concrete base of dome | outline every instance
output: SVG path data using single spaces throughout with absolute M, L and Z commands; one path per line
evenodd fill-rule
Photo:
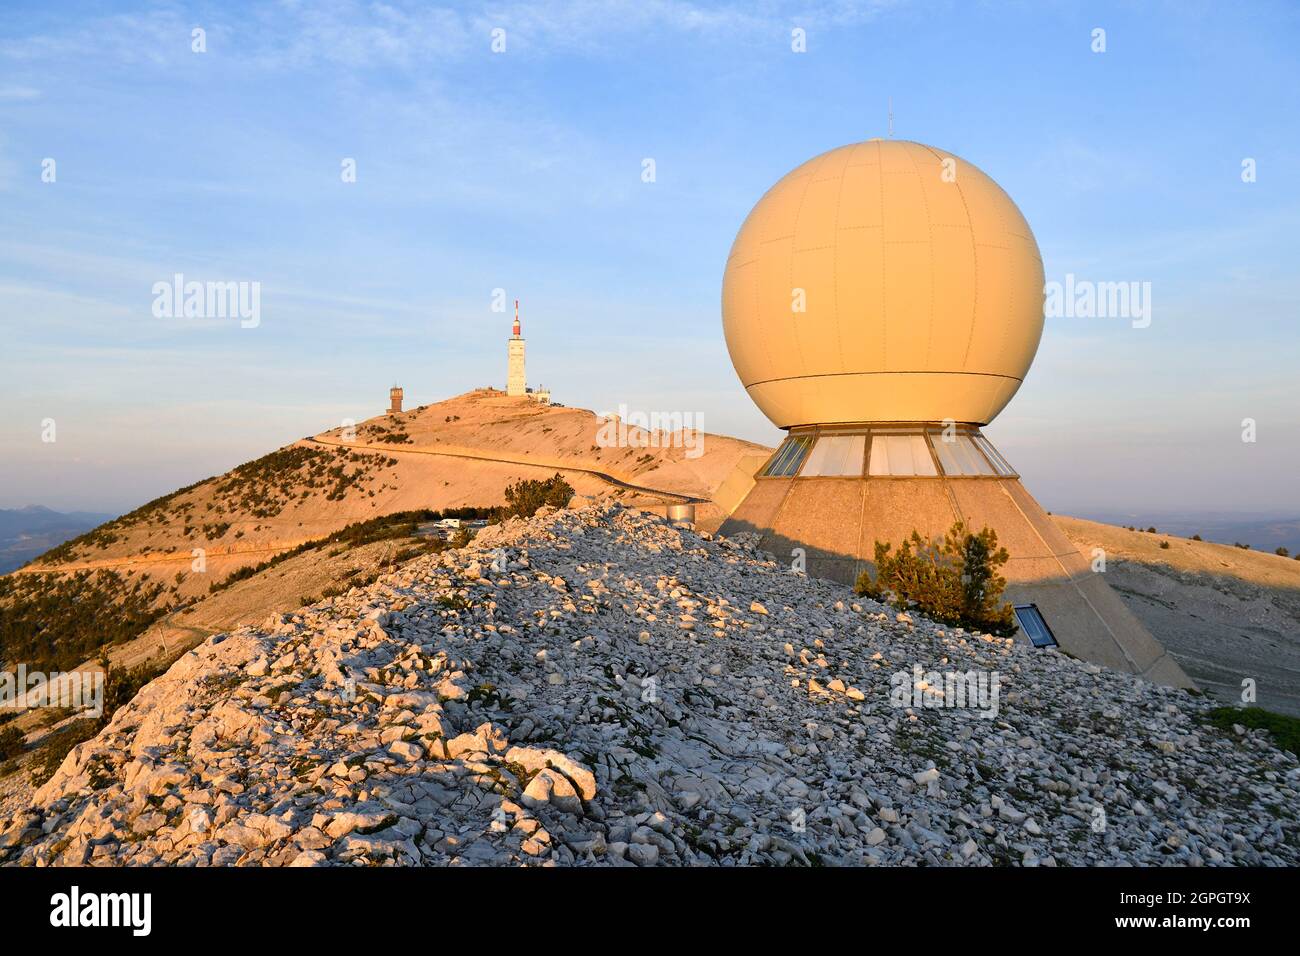
M 876 540 L 899 544 L 915 530 L 925 538 L 941 537 L 958 519 L 974 530 L 991 527 L 1011 556 L 1001 571 L 1008 581 L 1007 598 L 1014 604 L 1036 604 L 1064 652 L 1113 669 L 1130 672 L 1164 685 L 1188 688 L 1196 686 L 1066 537 L 1015 477 L 764 478 L 756 479 L 719 529 L 723 535 L 747 531 L 760 534 L 760 547 L 790 561 L 802 548 L 808 574 L 852 584 L 863 569 L 871 568 Z

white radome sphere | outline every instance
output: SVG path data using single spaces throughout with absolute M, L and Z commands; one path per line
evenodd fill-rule
M 1037 242 L 1016 205 L 990 177 L 958 157 L 912 141 L 873 140 L 837 148 L 811 159 L 785 176 L 760 199 L 737 234 L 725 269 L 722 304 L 724 331 L 733 366 L 752 399 L 777 426 L 877 422 L 990 422 L 1017 391 L 1036 353 L 1043 326 L 1043 269 Z

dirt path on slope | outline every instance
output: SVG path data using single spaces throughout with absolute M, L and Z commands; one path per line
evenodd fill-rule
M 459 447 L 454 451 L 438 450 L 426 447 L 403 447 L 392 444 L 372 444 L 357 442 L 348 442 L 311 438 L 303 441 L 321 445 L 366 450 L 381 453 L 395 453 L 418 454 L 513 464 L 535 468 L 587 475 L 622 489 L 684 503 L 708 503 L 707 499 L 631 483 L 605 472 L 579 466 L 537 461 L 524 456 L 503 456 L 499 453 L 490 455 Z
M 426 447 L 397 447 L 391 444 L 376 444 L 309 438 L 302 442 L 322 446 L 365 450 L 380 453 L 417 454 L 501 463 L 587 475 L 617 488 L 673 502 L 701 504 L 707 503 L 708 499 L 633 483 L 599 470 L 550 462 L 540 462 L 524 456 L 478 453 L 471 449 L 439 450 Z M 192 552 L 138 554 L 126 557 L 21 568 L 9 573 L 23 574 L 73 573 L 85 570 L 111 570 L 149 565 L 193 560 Z M 244 549 L 207 549 L 206 558 L 219 558 L 274 554 L 297 547 L 308 539 Z
M 127 557 L 53 565 L 20 568 L 8 573 L 14 575 L 50 573 L 70 573 L 85 570 L 108 570 L 126 567 L 195 560 L 192 551 L 182 552 L 164 552 L 140 554 Z M 220 548 L 205 549 L 205 559 L 236 557 L 276 553 L 294 548 L 305 542 L 305 540 L 281 543 L 246 549 Z

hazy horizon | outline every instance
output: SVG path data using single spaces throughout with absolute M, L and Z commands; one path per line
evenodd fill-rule
M 732 238 L 761 194 L 796 164 L 839 144 L 886 134 L 890 100 L 896 137 L 934 144 L 978 165 L 1008 190 L 1036 232 L 1049 282 L 1150 282 L 1150 321 L 1052 316 L 1022 390 L 987 431 L 1046 508 L 1071 514 L 1248 511 L 1295 516 L 1300 454 L 1300 278 L 1296 276 L 1300 154 L 1300 11 L 1277 2 L 1226 16 L 1212 4 L 1054 5 L 883 2 L 802 6 L 605 2 L 526 7 L 329 4 L 318 9 L 136 4 L 106 15 L 93 6 L 10 5 L 0 31 L 0 300 L 6 338 L 0 364 L 8 413 L 0 422 L 0 507 L 119 512 L 349 419 L 378 415 L 395 380 L 413 407 L 504 380 L 509 311 L 492 311 L 495 289 L 522 301 L 530 378 L 567 406 L 692 412 L 708 430 L 772 444 L 781 437 L 746 397 L 728 361 L 718 312 L 722 271 Z M 179 274 L 194 280 L 260 282 L 260 320 L 156 318 L 154 286 Z M 806 30 L 807 52 L 792 52 L 791 29 Z M 192 52 L 193 28 L 204 29 L 206 52 Z M 1245 418 L 1256 421 L 1257 441 L 1241 441 Z M 1106 52 L 1092 52 L 1094 29 L 1105 29 Z M 505 52 L 492 53 L 494 29 L 505 30 Z M 655 160 L 655 182 L 642 182 L 645 159 Z M 345 161 L 355 160 L 356 182 L 341 180 Z M 58 441 L 40 440 L 52 418 Z

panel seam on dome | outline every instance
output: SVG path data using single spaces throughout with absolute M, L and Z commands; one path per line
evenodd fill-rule
M 976 241 L 974 227 L 969 205 L 966 199 L 959 174 L 954 180 L 964 210 L 967 216 L 967 227 L 970 236 L 973 262 L 972 287 L 972 300 L 967 342 L 962 361 L 963 369 L 969 364 L 969 356 L 973 341 L 979 305 L 979 258 L 978 251 L 979 245 Z M 938 157 L 937 151 L 927 146 L 931 153 Z M 1012 378 L 1010 375 L 1001 377 Z
M 1007 344 L 1011 331 L 1011 324 L 1005 317 L 999 324 L 1001 332 L 999 344 L 999 355 L 1003 356 L 1007 355 Z M 1001 237 L 1005 237 L 1011 234 L 1010 225 L 1006 215 L 1006 207 L 1002 204 L 997 204 L 997 211 Z M 1005 305 L 1005 315 L 1016 315 L 1016 306 L 1015 299 L 1018 283 L 1009 283 L 1007 295 L 1009 300 Z M 994 180 L 990 179 L 994 187 L 1012 209 L 1018 209 L 1008 193 Z M 1001 246 L 993 246 L 1010 252 L 1012 247 L 1004 242 Z
M 778 378 L 767 379 L 743 384 L 746 389 L 766 384 L 810 378 L 821 378 L 851 376 L 896 375 L 953 375 L 985 377 L 1003 379 L 1023 384 L 1023 378 L 999 373 L 956 370 L 911 369 L 913 370 L 882 370 L 814 373 L 804 375 L 782 376 Z
M 928 237 L 928 275 L 929 303 L 927 333 L 927 349 L 923 365 L 928 367 L 931 359 L 934 329 L 934 248 L 930 209 L 920 167 L 911 149 L 904 149 L 913 166 L 925 213 Z
M 887 332 L 888 318 L 885 314 L 885 300 L 886 274 L 885 257 L 882 249 L 880 259 L 879 306 L 881 334 L 881 365 L 887 365 L 888 345 L 888 337 Z M 882 246 L 884 241 L 884 228 L 885 224 L 883 194 L 883 169 L 877 174 L 878 194 L 878 220 L 881 224 L 882 234 Z M 875 148 L 877 166 L 882 166 L 880 141 L 876 141 Z
M 843 339 L 843 323 L 840 316 L 838 275 L 839 269 L 839 244 L 838 240 L 839 224 L 839 214 L 841 209 L 843 193 L 845 184 L 844 167 L 840 172 L 839 185 L 834 208 L 834 219 L 831 233 L 832 241 L 829 247 L 833 249 L 832 264 L 832 285 L 834 292 L 834 313 L 841 372 L 844 368 L 845 354 Z M 853 149 L 850 148 L 850 157 Z
M 804 185 L 794 219 L 794 226 L 791 235 L 791 244 L 788 271 L 788 283 L 787 302 L 793 294 L 795 279 L 793 274 L 795 258 L 798 251 L 795 247 L 795 237 L 798 233 L 799 224 L 808 192 L 814 180 L 816 169 L 811 169 Z M 806 367 L 800 336 L 800 324 L 795 317 L 793 310 L 793 303 L 790 302 L 790 323 L 792 334 L 799 360 L 799 367 Z M 814 159 L 818 167 L 824 163 L 827 152 Z M 807 304 L 807 291 L 805 287 L 805 316 Z

